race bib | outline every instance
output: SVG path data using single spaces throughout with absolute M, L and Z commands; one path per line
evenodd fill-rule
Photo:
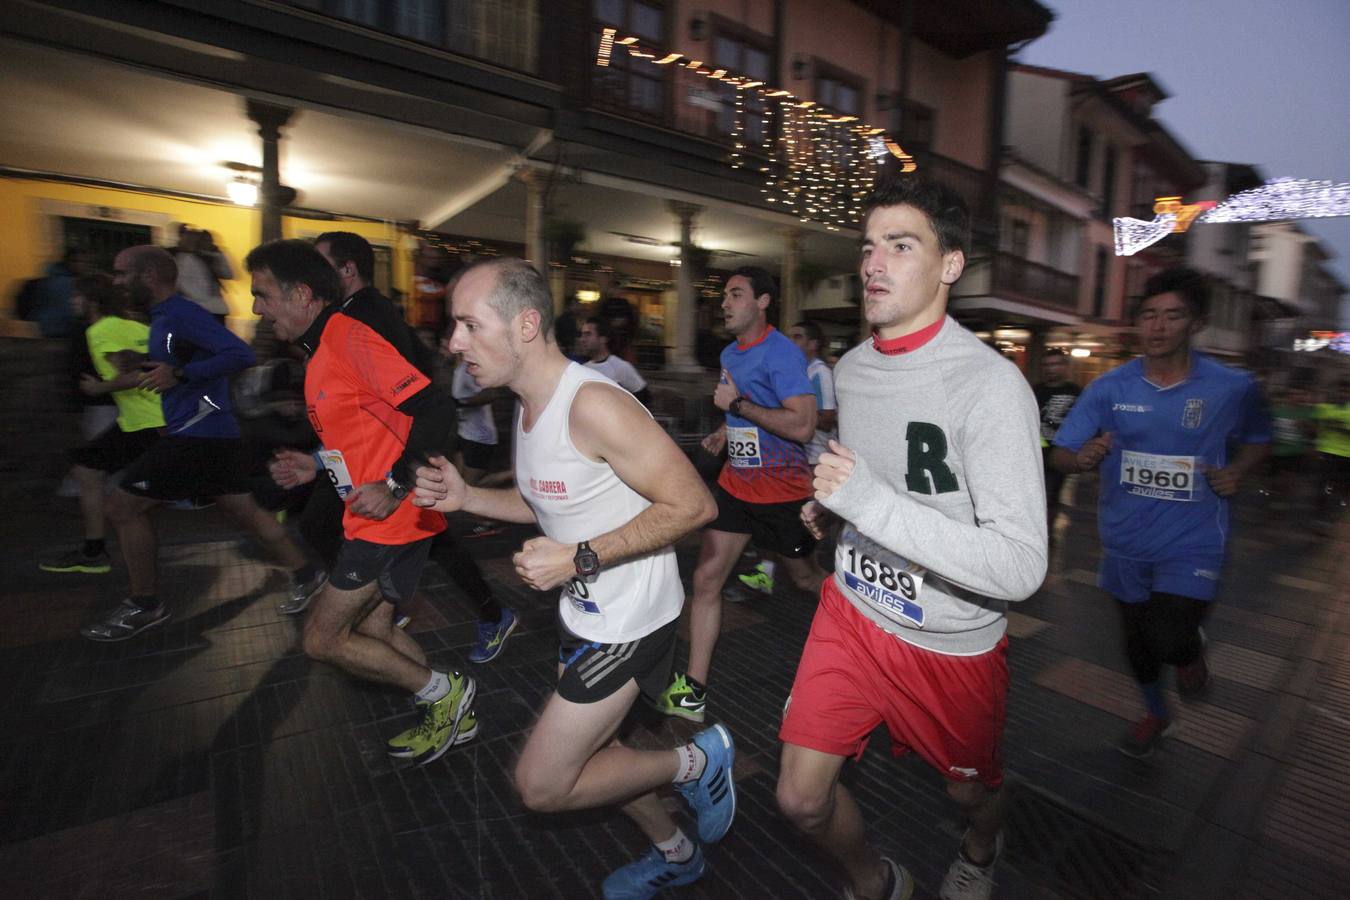
M 1120 484 L 1126 492 L 1134 495 L 1172 501 L 1194 501 L 1195 482 L 1198 476 L 1195 457 L 1152 454 L 1126 450 L 1122 451 L 1121 462 Z
M 729 460 L 734 468 L 757 468 L 762 466 L 759 430 L 755 427 L 735 427 L 727 426 L 727 444 Z
M 318 453 L 318 457 L 330 481 L 340 497 L 344 499 L 355 489 L 342 452 L 338 450 L 320 449 Z
M 905 621 L 919 627 L 924 625 L 924 611 L 918 600 L 926 570 L 871 541 L 850 526 L 842 534 L 836 549 L 835 570 L 850 591 L 893 619 Z
M 597 615 L 601 614 L 600 607 L 590 593 L 595 584 L 588 584 L 579 577 L 574 577 L 565 584 L 563 590 L 563 599 L 568 602 L 577 611 L 584 614 Z

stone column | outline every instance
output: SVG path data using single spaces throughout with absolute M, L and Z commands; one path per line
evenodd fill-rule
M 526 188 L 526 201 L 524 227 L 525 256 L 547 278 L 549 274 L 548 250 L 543 237 L 543 202 L 544 186 L 540 175 L 532 169 L 522 167 L 515 172 L 513 177 Z
M 697 303 L 698 299 L 693 279 L 692 258 L 694 220 L 704 207 L 698 205 L 667 200 L 667 208 L 679 219 L 680 237 L 680 264 L 677 279 L 678 302 L 674 313 L 676 318 L 675 345 L 669 367 L 675 371 L 699 371 L 696 350 Z
M 780 314 L 777 326 L 784 333 L 799 320 L 801 301 L 797 272 L 801 259 L 801 248 L 803 233 L 800 228 L 790 226 L 778 230 L 783 239 L 783 260 L 780 276 Z
M 258 125 L 258 134 L 262 141 L 262 166 L 259 196 L 261 208 L 261 227 L 260 240 L 264 242 L 281 239 L 282 235 L 281 220 L 282 209 L 293 201 L 295 192 L 282 189 L 279 172 L 279 145 L 282 127 L 288 123 L 294 113 L 293 109 L 250 99 L 246 99 L 246 110 L 248 117 Z

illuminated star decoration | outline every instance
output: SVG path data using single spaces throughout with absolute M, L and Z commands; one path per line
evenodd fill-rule
M 1240 192 L 1194 218 L 1199 223 L 1231 223 L 1277 221 L 1323 217 L 1350 216 L 1350 183 L 1335 184 L 1331 182 L 1288 178 L 1273 179 L 1258 187 Z M 1113 219 L 1117 255 L 1129 256 L 1149 247 L 1176 229 L 1176 213 L 1160 213 L 1151 221 L 1123 217 Z
M 595 65 L 608 68 L 615 54 L 625 50 L 630 57 L 683 72 L 684 77 L 697 74 L 735 89 L 732 148 L 728 161 L 732 168 L 742 168 L 757 161 L 748 155 L 751 140 L 745 127 L 746 95 L 756 94 L 755 112 L 762 117 L 758 150 L 765 162 L 759 166 L 766 201 L 804 222 L 814 220 L 833 230 L 853 226 L 861 216 L 862 205 L 874 185 L 877 171 L 888 155 L 900 159 L 902 173 L 918 168 L 911 156 L 881 128 L 859 122 L 857 116 L 839 114 L 756 79 L 704 64 L 703 60 L 675 52 L 663 53 L 642 47 L 637 37 L 620 36 L 616 28 L 602 28 Z

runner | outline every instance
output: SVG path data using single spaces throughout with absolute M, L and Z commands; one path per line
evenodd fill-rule
M 867 203 L 860 268 L 866 317 L 874 336 L 846 354 L 836 368 L 840 434 L 815 468 L 815 499 L 802 508 L 802 518 L 818 533 L 826 528 L 826 509 L 844 520 L 833 577 L 825 583 L 785 711 L 780 737 L 784 743 L 777 795 L 781 810 L 841 863 L 848 877 L 845 896 L 869 900 L 907 900 L 915 887 L 911 875 L 868 842 L 860 809 L 839 779 L 845 760 L 861 756 L 876 725 L 886 723 L 893 753 L 917 752 L 946 779 L 948 793 L 963 809 L 970 824 L 940 889 L 943 900 L 988 899 L 1001 846 L 1002 771 L 1000 751 L 1007 687 L 1005 607 L 1034 593 L 1046 573 L 1047 543 L 1036 402 L 1019 370 L 946 315 L 948 292 L 963 272 L 970 219 L 959 194 L 917 174 L 884 180 Z
M 434 537 L 446 528 L 443 517 L 404 501 L 414 480 L 414 466 L 433 453 L 445 453 L 453 423 L 453 401 L 431 388 L 429 379 L 375 330 L 339 310 L 340 283 L 331 265 L 307 241 L 287 240 L 262 244 L 249 253 L 244 267 L 251 273 L 255 312 L 272 325 L 277 339 L 296 343 L 310 355 L 305 377 L 305 400 L 310 421 L 323 446 L 318 453 L 330 482 L 347 505 L 343 517 L 344 538 L 331 574 L 304 619 L 302 643 L 305 654 L 365 679 L 401 687 L 413 694 L 424 715 L 421 724 L 387 741 L 388 755 L 427 764 L 470 734 L 475 724 L 468 715 L 476 690 L 472 677 L 429 668 L 422 647 L 394 624 L 394 605 L 412 598 Z
M 605 898 L 646 898 L 665 888 L 695 881 L 706 867 L 702 846 L 722 839 L 735 816 L 734 745 L 724 725 L 708 728 L 675 750 L 651 751 L 626 748 L 615 736 L 639 694 L 654 703 L 670 674 L 683 593 L 672 543 L 713 517 L 713 502 L 687 458 L 633 397 L 602 375 L 566 359 L 553 338 L 553 301 L 542 275 L 524 260 L 498 259 L 477 264 L 462 275 L 451 296 L 455 328 L 450 345 L 482 388 L 508 387 L 522 400 L 515 427 L 515 487 L 497 490 L 467 486 L 444 458 L 418 472 L 417 502 L 445 512 L 461 510 L 504 521 L 538 524 L 544 535 L 528 540 L 512 560 L 524 583 L 537 590 L 559 591 L 559 679 L 523 749 L 513 776 L 525 807 L 538 812 L 564 812 L 620 805 L 655 845 L 647 855 L 611 874 L 602 885 Z M 673 782 L 698 815 L 698 841 L 688 837 L 675 824 L 654 791 Z
M 81 629 L 82 636 L 94 641 L 122 641 L 169 619 L 168 606 L 157 597 L 156 540 L 150 513 L 162 503 L 205 498 L 258 539 L 290 573 L 292 597 L 311 595 L 322 582 L 322 572 L 310 564 L 274 517 L 259 507 L 249 492 L 241 433 L 232 411 L 227 377 L 254 364 L 253 351 L 200 306 L 176 293 L 177 267 L 171 255 L 161 247 L 142 245 L 122 250 L 115 259 L 115 283 L 127 290 L 134 305 L 151 310 L 148 351 L 138 386 L 159 393 L 167 432 L 126 469 L 123 480 L 107 501 L 107 515 L 116 531 L 129 576 L 130 594 L 120 605 Z
M 1095 379 L 1084 391 L 1055 436 L 1054 464 L 1066 472 L 1100 471 L 1098 522 L 1103 552 L 1097 584 L 1115 598 L 1122 620 L 1127 656 L 1147 711 L 1122 738 L 1117 749 L 1133 758 L 1150 756 L 1175 727 L 1160 679 L 1163 664 L 1176 665 L 1178 691 L 1187 699 L 1201 696 L 1209 681 L 1200 627 L 1216 595 L 1228 531 L 1228 498 L 1236 493 L 1243 479 L 1265 461 L 1271 438 L 1269 420 L 1255 380 L 1246 373 L 1223 366 L 1192 350 L 1192 339 L 1204 327 L 1210 288 L 1204 276 L 1192 269 L 1178 268 L 1158 273 L 1148 280 L 1135 316 L 1145 354 Z M 1230 460 L 1229 441 L 1241 445 Z
M 758 549 L 780 555 L 795 585 L 803 591 L 817 592 L 825 575 L 813 558 L 816 542 L 797 517 L 801 505 L 811 494 L 811 474 L 803 444 L 814 436 L 817 417 L 814 391 L 806 372 L 806 359 L 793 342 L 768 323 L 768 311 L 777 296 L 772 277 L 762 269 L 747 267 L 735 271 L 725 283 L 723 307 L 727 328 L 737 339 L 722 351 L 722 378 L 713 395 L 713 403 L 727 414 L 725 425 L 705 439 L 702 445 L 713 454 L 729 453 L 714 493 L 718 508 L 718 519 L 703 532 L 700 556 L 695 570 L 690 625 L 690 648 L 687 672 L 678 674 L 663 695 L 660 708 L 665 714 L 702 722 L 706 714 L 707 686 L 714 650 L 721 630 L 723 586 L 752 536 Z

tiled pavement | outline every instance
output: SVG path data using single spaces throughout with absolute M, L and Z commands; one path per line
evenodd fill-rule
M 122 576 L 46 576 L 34 563 L 77 529 L 74 501 L 50 499 L 51 484 L 30 480 L 27 491 L 8 490 L 0 534 L 0 674 L 6 687 L 0 711 L 0 897 L 321 897 L 582 898 L 596 896 L 603 876 L 644 849 L 636 830 L 614 812 L 547 817 L 526 813 L 512 797 L 507 773 L 553 676 L 552 602 L 516 583 L 507 560 L 523 529 L 473 541 L 489 578 L 523 613 L 523 627 L 497 662 L 472 669 L 479 682 L 480 738 L 425 768 L 402 768 L 383 756 L 382 740 L 412 720 L 407 697 L 345 677 L 298 654 L 295 622 L 273 611 L 285 582 L 212 511 L 168 513 L 162 521 L 164 594 L 176 607 L 173 622 L 127 644 L 95 645 L 74 635 L 79 623 L 116 596 Z M 1208 625 L 1215 688 L 1204 703 L 1181 705 L 1182 731 L 1152 761 L 1128 761 L 1109 746 L 1138 710 L 1118 643 L 1115 610 L 1092 585 L 1096 546 L 1090 503 L 1069 510 L 1044 588 L 1010 617 L 1012 688 L 1004 751 L 1012 790 L 1006 860 L 999 877 L 1001 897 L 1330 897 L 1350 894 L 1350 595 L 1350 523 L 1332 538 L 1312 536 L 1303 522 L 1270 518 L 1250 500 L 1240 506 L 1222 600 Z M 838 896 L 831 866 L 775 812 L 776 723 L 813 610 L 810 598 L 782 589 L 774 599 L 729 607 L 715 670 L 714 711 L 737 736 L 741 812 L 732 834 L 709 854 L 709 875 L 680 894 L 687 897 L 822 898 Z M 934 895 L 962 828 L 937 776 L 913 759 L 890 760 L 883 733 L 847 776 L 880 846 L 912 868 L 924 897 Z M 436 662 L 464 669 L 473 631 L 471 603 L 432 566 L 419 593 L 412 630 Z M 634 738 L 652 746 L 672 745 L 692 727 L 663 720 L 640 724 Z M 697 545 L 680 547 L 686 576 Z

